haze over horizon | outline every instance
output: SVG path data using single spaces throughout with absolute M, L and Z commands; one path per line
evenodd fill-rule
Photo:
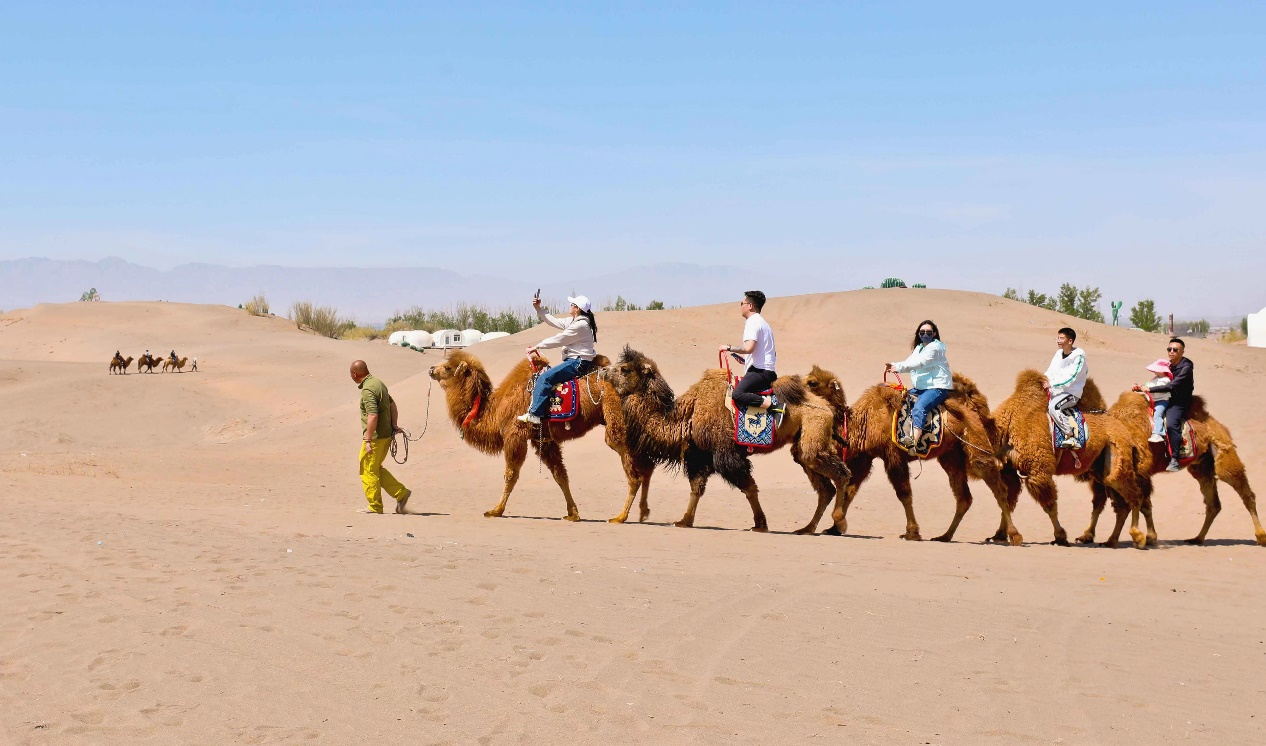
M 230 266 L 431 267 L 540 284 L 674 262 L 726 267 L 856 289 L 892 275 L 938 287 L 1001 293 L 1007 286 L 1053 292 L 1063 282 L 1101 287 L 1106 300 L 1149 298 L 1181 315 L 1230 316 L 1266 306 L 1261 208 L 1266 196 L 1266 7 L 1138 3 L 1021 8 L 999 4 L 771 8 L 740 3 L 682 8 L 475 5 L 311 11 L 294 8 L 175 8 L 131 4 L 12 8 L 0 37 L 0 260 L 34 256 L 95 261 L 111 255 L 163 270 L 194 261 Z

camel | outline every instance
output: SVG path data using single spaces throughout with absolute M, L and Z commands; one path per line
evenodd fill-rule
M 174 361 L 169 358 L 164 359 L 162 364 L 163 372 L 167 372 L 170 369 L 182 372 L 187 362 L 187 357 L 182 357 L 175 361 Z
M 768 532 L 768 521 L 760 505 L 748 451 L 734 442 L 734 414 L 726 407 L 728 372 L 718 369 L 709 370 L 679 398 L 660 373 L 657 364 L 643 354 L 626 346 L 610 378 L 622 403 L 629 448 L 633 453 L 659 464 L 684 467 L 692 491 L 687 511 L 675 526 L 691 528 L 709 477 L 715 472 L 747 496 L 753 515 L 753 532 Z M 786 406 L 786 413 L 776 430 L 774 451 L 790 444 L 793 457 L 803 468 L 822 500 L 840 492 L 850 477 L 833 439 L 834 417 L 825 401 L 807 391 L 799 377 L 778 378 L 773 387 L 776 395 Z
M 1086 448 L 1075 451 L 1054 449 L 1047 415 L 1048 395 L 1043 387 L 1044 375 L 1036 370 L 1028 369 L 1018 373 L 1015 391 L 994 413 L 1005 465 L 1002 474 L 1008 490 L 1007 504 L 1003 506 L 1001 526 L 992 541 L 1004 541 L 1014 528 L 1011 519 L 1023 484 L 1027 484 L 1028 492 L 1047 514 L 1053 526 L 1054 544 L 1068 546 L 1067 534 L 1059 522 L 1057 506 L 1058 493 L 1053 477 L 1057 475 L 1073 475 L 1100 485 L 1123 500 L 1132 512 L 1131 536 L 1137 548 L 1145 548 L 1146 538 L 1136 525 L 1144 497 L 1138 475 L 1138 449 L 1124 424 L 1107 413 L 1103 398 L 1093 380 L 1087 380 L 1079 406 L 1089 427 Z
M 903 394 L 884 383 L 864 390 L 852 407 L 848 405 L 841 382 L 834 374 L 815 366 L 804 381 L 809 391 L 824 398 L 832 408 L 837 426 L 846 432 L 846 463 L 853 476 L 844 493 L 837 498 L 832 517 L 835 524 L 824 533 L 841 536 L 847 532 L 847 511 L 877 458 L 882 461 L 886 475 L 905 511 L 907 527 L 901 538 L 916 541 L 923 539 L 913 510 L 909 463 L 918 459 L 891 440 L 891 425 L 894 413 L 901 407 Z M 933 541 L 951 541 L 972 501 L 968 480 L 972 478 L 984 480 L 1001 506 L 1005 504 L 1007 492 L 1001 473 L 1002 465 L 995 453 L 998 440 L 986 397 L 969 378 L 954 373 L 954 391 L 942 411 L 944 438 L 928 454 L 927 459 L 936 459 L 947 474 L 956 503 L 956 511 L 950 527 Z M 808 529 L 814 529 L 825 510 L 826 504 L 821 502 Z M 1008 536 L 1012 544 L 1019 545 L 1023 539 L 1013 528 Z
M 1194 396 L 1188 417 L 1196 433 L 1195 456 L 1185 469 L 1198 481 L 1204 499 L 1206 511 L 1204 523 L 1198 535 L 1185 541 L 1189 544 L 1202 544 L 1213 521 L 1221 509 L 1217 486 L 1218 479 L 1227 483 L 1238 493 L 1253 521 L 1256 540 L 1259 546 L 1266 546 L 1266 534 L 1257 515 L 1255 495 L 1247 479 L 1245 468 L 1228 429 L 1209 414 L 1203 397 Z M 1143 500 L 1141 509 L 1147 525 L 1146 541 L 1154 546 L 1157 538 L 1151 512 L 1152 476 L 1165 471 L 1169 458 L 1165 442 L 1153 443 L 1147 441 L 1151 431 L 1151 414 L 1147 396 L 1127 390 L 1107 412 L 1125 425 L 1140 455 L 1139 471 Z M 1090 543 L 1094 541 L 1097 523 L 1108 497 L 1106 490 L 1094 484 L 1091 523 L 1077 542 Z M 1124 506 L 1114 499 L 1117 522 L 1108 544 L 1115 544 L 1124 522 Z
M 143 354 L 137 361 L 138 368 L 138 372 L 140 372 L 142 368 L 148 368 L 148 372 L 153 372 L 153 368 L 161 364 L 161 360 L 150 355 Z
M 120 363 L 117 358 L 112 358 L 109 365 L 109 371 L 113 373 L 117 372 L 121 374 L 126 374 L 127 369 L 133 361 L 133 358 L 129 356 Z
M 483 514 L 487 517 L 501 517 L 505 512 L 509 497 L 518 480 L 530 444 L 540 456 L 563 493 L 567 507 L 566 521 L 580 521 L 578 509 L 572 496 L 560 444 L 583 436 L 599 425 L 605 425 L 607 444 L 620 455 L 628 483 L 628 500 L 624 513 L 610 520 L 615 523 L 627 521 L 630 504 L 641 490 L 641 522 L 649 516 L 648 491 L 654 464 L 647 460 L 636 458 L 627 450 L 619 400 L 601 372 L 610 362 L 600 354 L 594 361 L 596 369 L 584 377 L 578 393 L 580 398 L 578 416 L 568 423 L 550 423 L 543 434 L 540 427 L 519 423 L 515 418 L 527 410 L 530 400 L 531 364 L 526 359 L 519 362 L 495 389 L 481 362 L 469 352 L 456 350 L 443 362 L 431 368 L 429 374 L 445 390 L 449 416 L 467 444 L 487 454 L 503 453 L 505 461 L 503 492 L 499 504 Z

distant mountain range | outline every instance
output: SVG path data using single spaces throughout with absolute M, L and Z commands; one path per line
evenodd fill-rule
M 308 300 L 320 305 L 331 305 L 362 323 L 381 322 L 397 311 L 416 305 L 437 310 L 462 302 L 493 307 L 526 307 L 539 284 L 544 298 L 560 300 L 575 292 L 587 293 L 596 304 L 621 296 L 640 305 L 659 299 L 671 307 L 719 303 L 739 297 L 744 289 L 759 288 L 772 296 L 854 289 L 841 287 L 824 278 L 778 277 L 753 269 L 672 263 L 643 266 L 608 274 L 540 282 L 479 275 L 465 275 L 438 268 L 305 268 L 274 266 L 232 267 L 200 263 L 184 264 L 165 272 L 112 257 L 95 262 L 33 258 L 0 261 L 0 311 L 43 303 L 77 301 L 84 292 L 94 287 L 105 301 L 153 300 L 237 305 L 262 292 L 267 298 L 273 312 L 282 315 L 294 301 Z

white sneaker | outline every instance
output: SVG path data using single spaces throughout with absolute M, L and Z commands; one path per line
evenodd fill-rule
M 1148 437 L 1148 442 L 1153 443 L 1160 443 L 1164 442 L 1164 437 L 1160 434 L 1153 433 Z
M 516 418 L 520 423 L 540 425 L 541 419 L 537 416 L 531 413 L 526 413 Z
M 1061 447 L 1067 449 L 1078 449 L 1080 445 L 1079 441 L 1075 438 L 1067 438 L 1061 443 Z

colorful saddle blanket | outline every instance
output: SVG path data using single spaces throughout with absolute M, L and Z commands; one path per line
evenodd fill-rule
M 1182 442 L 1176 456 L 1181 465 L 1186 465 L 1195 459 L 1195 448 L 1196 438 L 1194 428 L 1190 419 L 1183 422 L 1182 435 Z M 1168 435 L 1166 432 L 1166 447 L 1168 447 Z
M 778 420 L 776 414 L 771 411 L 779 402 L 771 389 L 759 392 L 761 396 L 770 396 L 773 402 L 770 409 L 762 409 L 758 407 L 739 408 L 732 398 L 732 385 L 725 392 L 725 401 L 727 408 L 735 415 L 734 440 L 736 444 L 746 447 L 749 453 L 759 449 L 763 450 L 773 448 Z
M 1082 412 L 1078 409 L 1073 409 L 1070 414 L 1076 431 L 1074 437 L 1078 444 L 1075 450 L 1081 450 L 1085 448 L 1088 436 L 1088 429 Z M 1052 448 L 1059 453 L 1064 437 L 1063 432 L 1057 427 L 1048 412 L 1048 423 L 1051 435 Z
M 567 422 L 576 418 L 579 408 L 579 379 L 571 379 L 553 387 L 549 400 L 549 421 Z
M 943 431 L 942 406 L 928 413 L 923 433 L 917 443 L 913 454 L 921 459 L 926 459 L 931 451 L 941 443 Z M 902 407 L 894 414 L 892 424 L 892 439 L 893 443 L 899 443 L 901 438 L 913 436 L 912 410 L 917 398 L 907 393 L 903 398 Z

